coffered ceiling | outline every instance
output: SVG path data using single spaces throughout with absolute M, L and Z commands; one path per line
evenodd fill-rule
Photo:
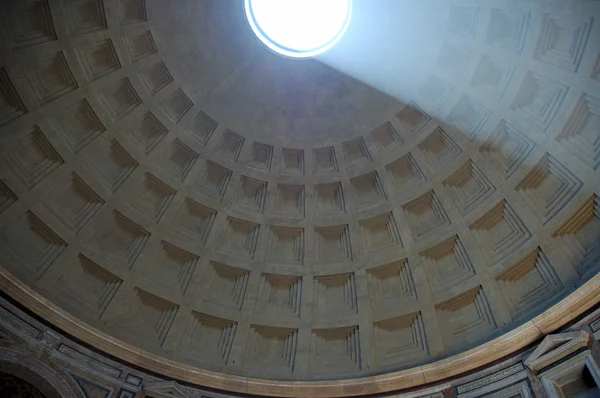
M 266 379 L 310 381 L 362 377 L 416 367 L 462 352 L 510 331 L 566 297 L 598 272 L 600 261 L 600 3 L 592 1 L 357 1 L 353 21 L 345 38 L 330 52 L 312 60 L 292 60 L 272 54 L 254 37 L 244 18 L 242 1 L 200 0 L 32 0 L 1 3 L 0 84 L 0 266 L 83 322 L 150 353 L 212 371 Z

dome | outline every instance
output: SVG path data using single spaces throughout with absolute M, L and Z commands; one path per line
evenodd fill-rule
M 343 36 L 329 50 L 305 60 L 275 54 L 252 32 L 242 0 L 81 0 L 75 1 L 17 0 L 3 2 L 0 73 L 0 266 L 6 292 L 34 312 L 39 306 L 31 297 L 43 298 L 55 312 L 70 317 L 55 326 L 85 341 L 90 330 L 106 338 L 99 349 L 149 370 L 198 384 L 237 392 L 275 395 L 293 383 L 315 389 L 322 385 L 367 384 L 376 392 L 423 385 L 493 362 L 548 332 L 538 322 L 569 318 L 559 303 L 575 296 L 600 270 L 600 68 L 599 2 L 587 1 L 466 2 L 458 0 L 389 0 L 352 2 L 352 17 Z M 495 354 L 469 362 L 465 352 L 492 347 Z M 251 382 L 273 390 L 245 390 Z M 7 281 L 31 295 L 13 293 Z M 525 329 L 537 337 L 519 338 Z M 506 335 L 515 343 L 496 343 Z

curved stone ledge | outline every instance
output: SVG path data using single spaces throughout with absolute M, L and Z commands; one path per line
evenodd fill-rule
M 600 303 L 600 275 L 596 275 L 570 295 L 540 315 L 498 338 L 457 355 L 427 365 L 388 374 L 354 379 L 317 382 L 288 382 L 235 376 L 204 370 L 163 358 L 122 342 L 86 324 L 62 310 L 21 282 L 3 268 L 0 268 L 0 286 L 5 293 L 34 313 L 58 328 L 78 339 L 110 355 L 151 372 L 198 385 L 233 392 L 272 396 L 301 397 L 314 397 L 353 396 L 394 391 L 440 381 L 489 364 L 523 348 L 571 321 Z

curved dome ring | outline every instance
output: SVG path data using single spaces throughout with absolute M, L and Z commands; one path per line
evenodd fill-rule
M 293 58 L 309 58 L 323 53 L 331 48 L 342 38 L 350 23 L 352 12 L 352 0 L 254 0 L 245 0 L 245 10 L 248 21 L 254 33 L 267 47 L 279 54 Z

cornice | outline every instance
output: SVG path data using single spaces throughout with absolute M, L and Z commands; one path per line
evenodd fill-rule
M 322 397 L 353 396 L 386 392 L 414 387 L 427 383 L 440 382 L 446 379 L 488 364 L 522 349 L 547 334 L 556 330 L 582 314 L 600 302 L 600 274 L 596 275 L 570 295 L 538 316 L 507 333 L 482 345 L 445 359 L 426 365 L 381 375 L 360 378 L 314 382 L 304 381 L 281 381 L 235 376 L 210 371 L 180 363 L 148 352 L 132 346 L 110 336 L 90 326 L 56 306 L 16 278 L 0 265 L 0 286 L 5 293 L 31 311 L 51 324 L 78 339 L 114 357 L 152 372 L 186 382 L 208 387 L 232 392 L 272 396 L 297 397 Z

